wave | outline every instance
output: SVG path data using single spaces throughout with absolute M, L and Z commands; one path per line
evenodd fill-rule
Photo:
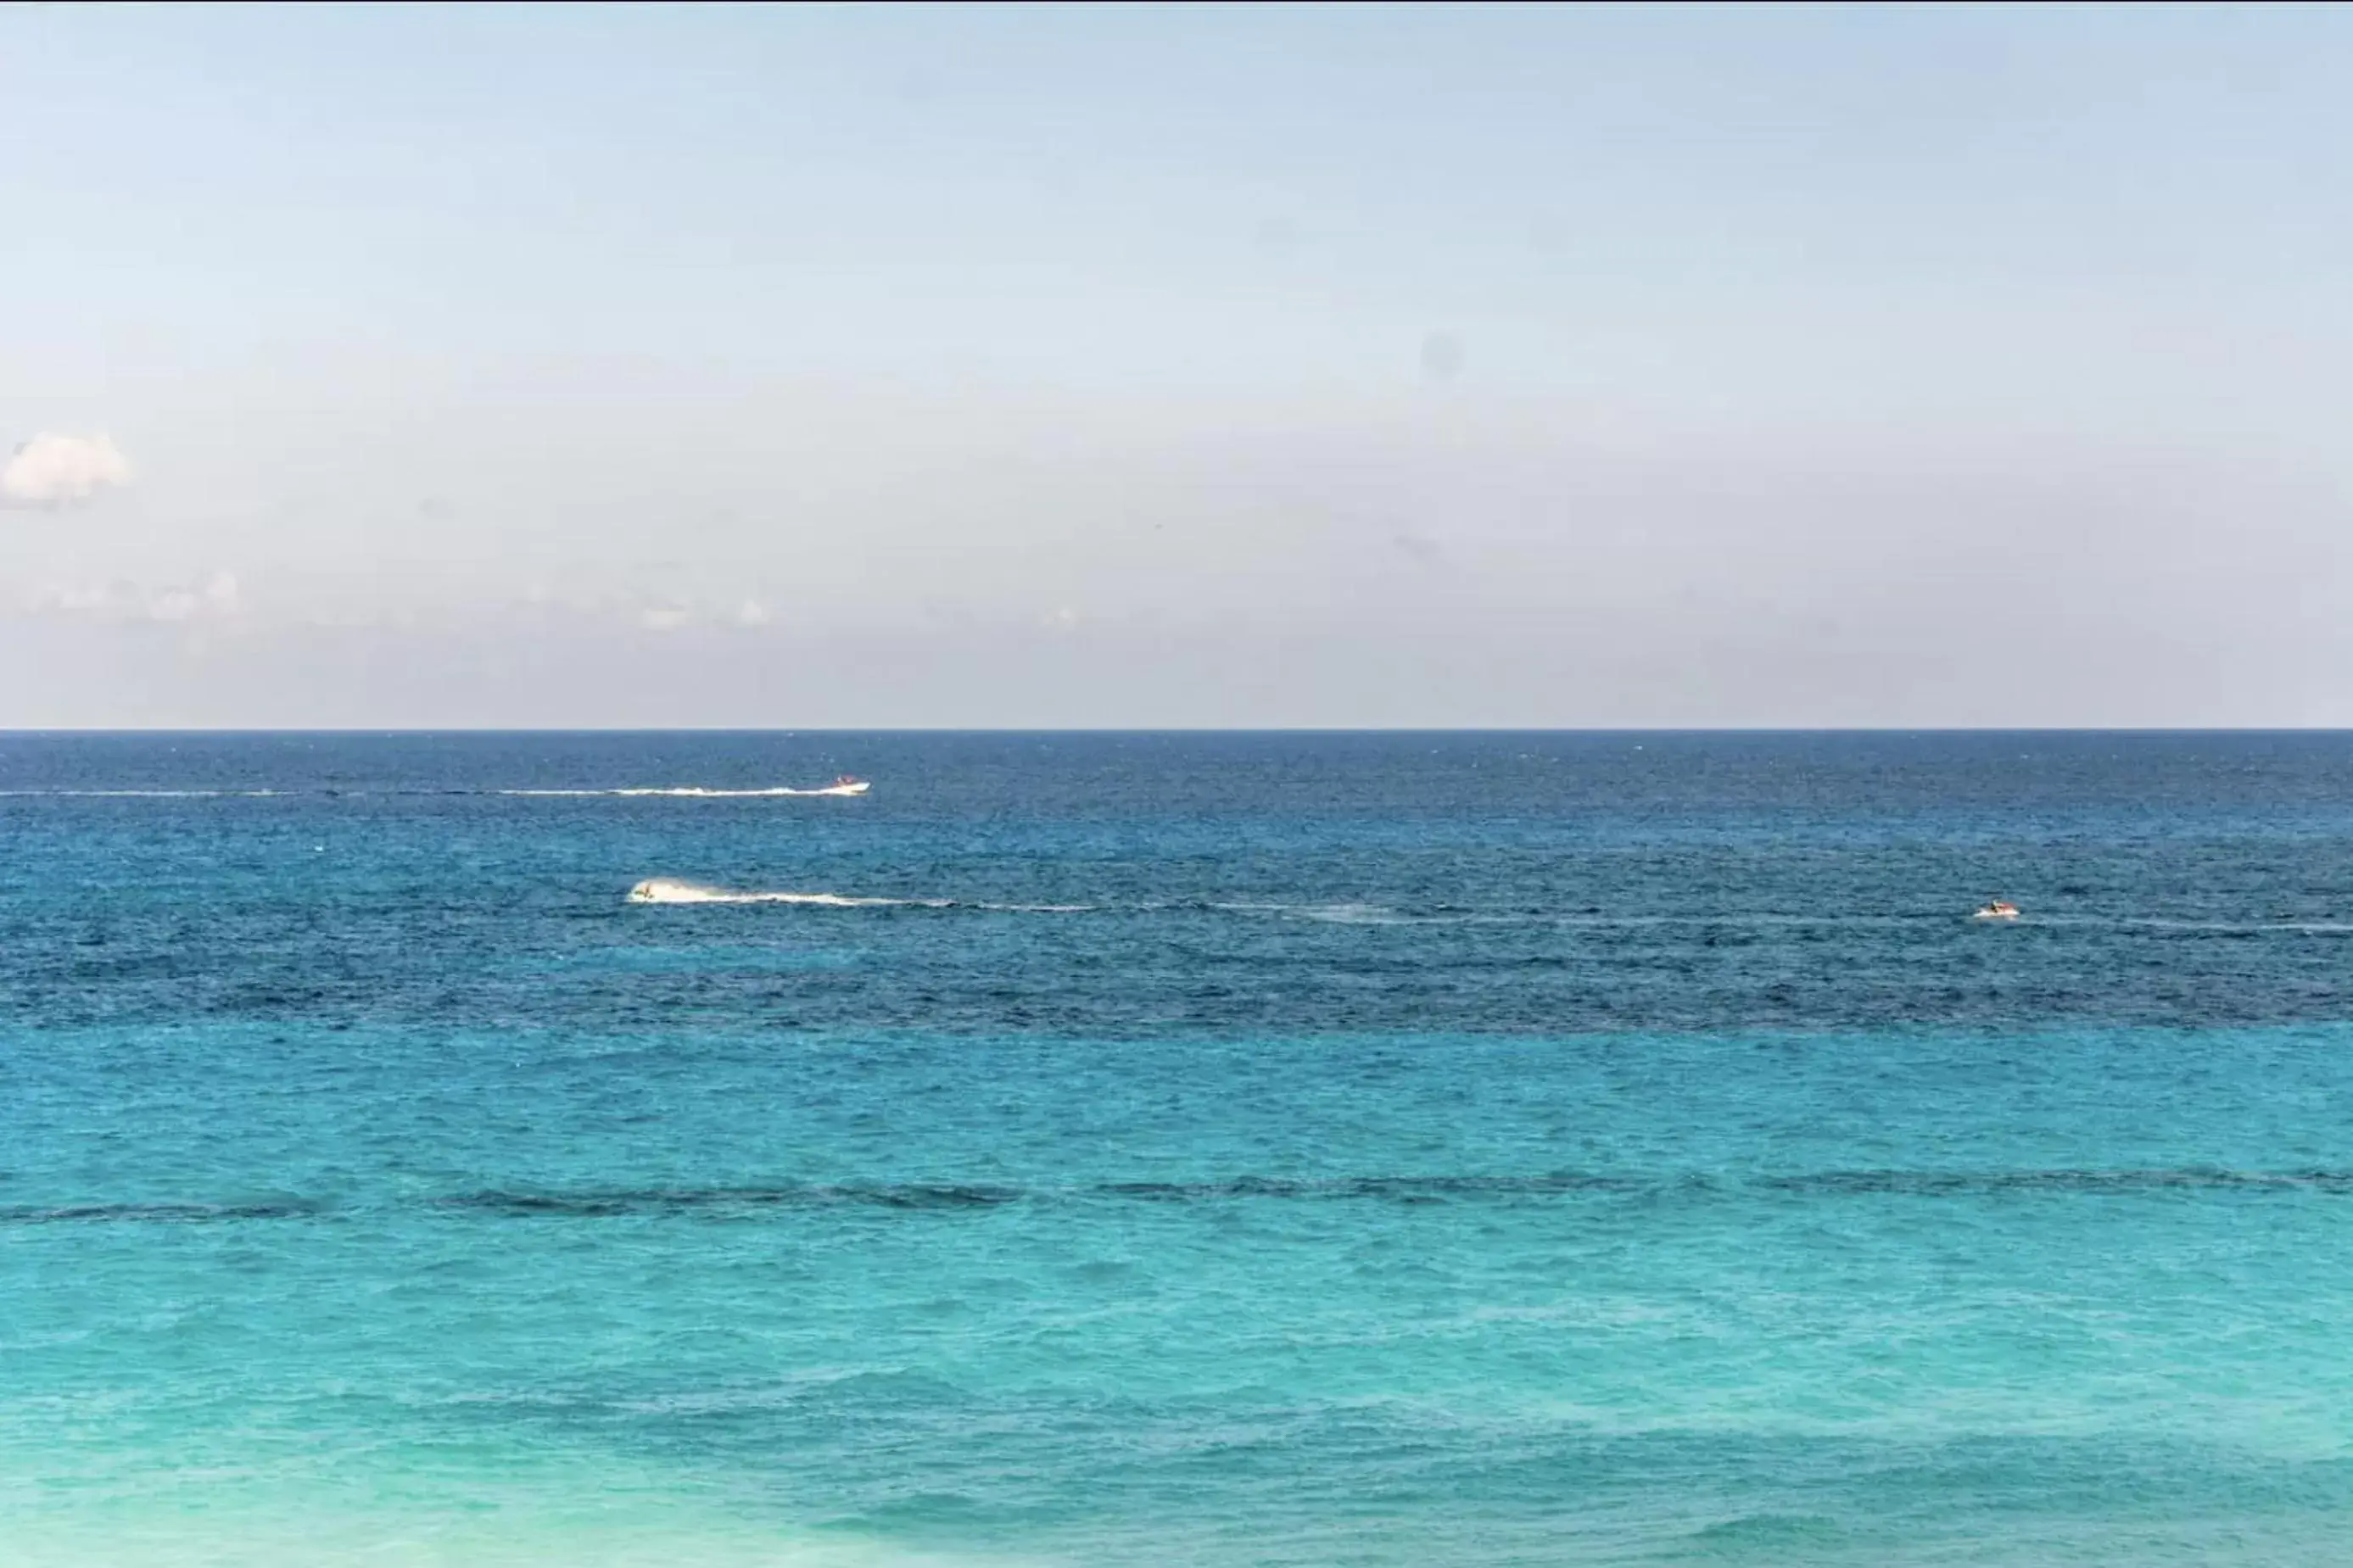
M 2295 1172 L 2242 1171 L 2219 1167 L 2189 1166 L 2134 1169 L 2053 1169 L 1996 1171 L 1856 1170 L 1765 1178 L 1758 1184 L 1791 1193 L 1937 1196 L 2033 1192 L 2113 1194 L 2176 1191 L 2311 1191 L 2353 1194 L 2353 1172 L 2323 1170 Z
M 1252 1177 L 1196 1182 L 1106 1182 L 1074 1187 L 1028 1188 L 991 1184 L 916 1183 L 885 1184 L 810 1184 L 699 1188 L 599 1189 L 566 1192 L 485 1190 L 435 1200 L 438 1207 L 514 1217 L 597 1217 L 675 1213 L 850 1206 L 898 1210 L 970 1211 L 1018 1204 L 1089 1199 L 1163 1204 L 1208 1203 L 1261 1198 L 1284 1200 L 1370 1200 L 1418 1205 L 1451 1200 L 1633 1191 L 1644 1184 L 1627 1179 L 1574 1173 L 1524 1176 L 1420 1176 L 1306 1179 Z
M 1589 1173 L 1301 1177 L 1247 1176 L 1191 1181 L 1113 1181 L 1029 1187 L 982 1183 L 792 1183 L 754 1185 L 517 1190 L 492 1188 L 417 1199 L 427 1209 L 513 1218 L 588 1218 L 702 1214 L 721 1216 L 793 1209 L 858 1208 L 906 1212 L 978 1212 L 1027 1203 L 1095 1202 L 1185 1205 L 1259 1201 L 1362 1202 L 1413 1205 L 1454 1203 L 1510 1203 L 1586 1196 L 1648 1198 L 1676 1194 L 1702 1201 L 1774 1192 L 1825 1198 L 1894 1195 L 1932 1199 L 2041 1194 L 2055 1196 L 2178 1193 L 2353 1196 L 2353 1170 L 2257 1171 L 2188 1166 L 2134 1169 L 2025 1169 L 2003 1171 L 1852 1170 L 1731 1177 L 1698 1173 L 1616 1175 Z M 103 1224 L 189 1224 L 313 1219 L 331 1214 L 328 1205 L 294 1198 L 225 1204 L 161 1202 L 0 1206 L 0 1225 Z
M 322 1205 L 306 1201 L 292 1200 L 226 1205 L 164 1202 L 71 1205 L 49 1206 L 16 1205 L 0 1207 L 0 1223 L 18 1225 L 112 1223 L 185 1224 L 227 1221 L 315 1217 L 323 1212 Z
M 575 1192 L 521 1192 L 493 1189 L 438 1199 L 437 1207 L 517 1217 L 600 1217 L 691 1211 L 788 1207 L 866 1206 L 902 1210 L 962 1210 L 989 1208 L 1018 1202 L 1029 1194 L 1018 1189 L 990 1185 L 916 1183 L 877 1184 L 796 1184 L 748 1187 L 617 1189 Z

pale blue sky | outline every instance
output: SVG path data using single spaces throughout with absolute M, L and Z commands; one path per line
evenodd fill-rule
M 76 500 L 24 477 L 0 514 L 0 724 L 1563 724 L 2353 723 L 2353 11 L 2308 9 L 170 9 L 0 5 L 0 454 L 44 434 L 110 437 L 132 476 Z

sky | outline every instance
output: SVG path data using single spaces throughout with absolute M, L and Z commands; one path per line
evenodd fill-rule
M 0 727 L 2353 726 L 2353 9 L 2188 7 L 266 8 L 0 6 Z

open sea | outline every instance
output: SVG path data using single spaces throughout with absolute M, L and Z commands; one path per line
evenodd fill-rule
M 888 1568 L 892 1564 L 2353 1564 L 2353 737 L 2336 734 L 536 734 L 0 736 L 0 1563 L 13 1568 L 311 1564 Z M 863 798 L 726 793 L 820 784 L 847 771 L 873 781 Z M 2014 926 L 1968 918 L 1991 897 L 2023 906 Z

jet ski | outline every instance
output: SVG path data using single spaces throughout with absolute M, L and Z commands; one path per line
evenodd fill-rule
M 2014 921 L 2020 918 L 2021 911 L 2017 905 L 2002 900 L 1993 900 L 1975 910 L 1972 919 L 1982 921 Z

